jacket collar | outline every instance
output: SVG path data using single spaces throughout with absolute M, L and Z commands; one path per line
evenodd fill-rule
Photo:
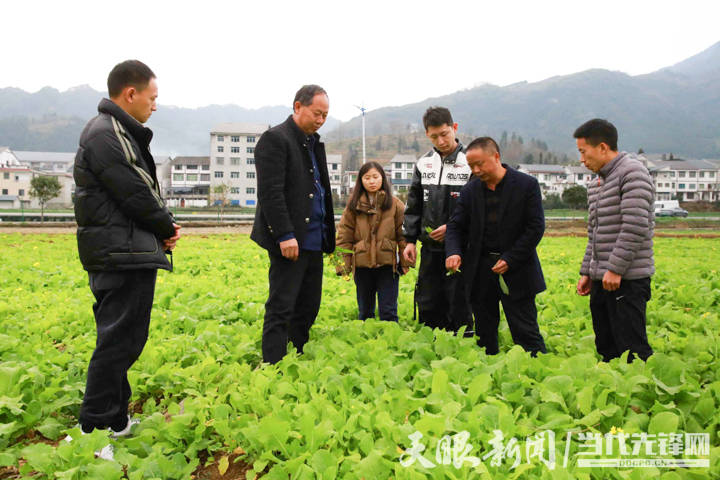
M 117 119 L 136 141 L 146 147 L 148 147 L 153 136 L 153 132 L 136 120 L 111 100 L 103 98 L 98 105 L 98 111 L 101 113 L 105 113 L 111 115 Z
M 628 155 L 626 151 L 622 151 L 615 157 L 611 161 L 606 164 L 599 170 L 598 175 L 604 178 L 606 178 L 617 166 L 621 162 L 624 157 Z
M 310 136 L 315 137 L 316 145 L 319 141 L 320 135 L 316 132 L 311 135 L 308 135 L 303 132 L 295 122 L 291 113 L 288 117 L 285 122 L 297 140 L 299 144 L 303 145 L 306 143 L 306 139 Z
M 370 213 L 377 210 L 379 206 L 383 205 L 386 195 L 384 190 L 379 190 L 376 195 L 374 204 L 371 204 L 367 192 L 364 192 L 360 197 L 355 208 L 357 211 Z
M 433 150 L 440 156 L 443 163 L 453 164 L 456 162 L 458 153 L 464 150 L 464 147 L 461 141 L 457 138 L 457 146 L 455 150 L 450 154 L 444 158 L 443 158 L 441 153 L 433 146 Z

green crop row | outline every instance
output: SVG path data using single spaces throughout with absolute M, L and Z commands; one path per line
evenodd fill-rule
M 648 335 L 656 354 L 646 362 L 599 364 L 586 299 L 573 294 L 585 240 L 577 238 L 544 238 L 539 250 L 549 289 L 538 297 L 539 322 L 549 353 L 534 359 L 513 344 L 505 322 L 500 324 L 501 355 L 487 357 L 471 340 L 421 327 L 411 319 L 415 271 L 400 279 L 399 324 L 358 320 L 353 283 L 334 276 L 334 269 L 326 268 L 321 310 L 302 357 L 292 352 L 276 366 L 261 364 L 260 340 L 267 289 L 267 256 L 244 235 L 187 236 L 175 252 L 175 273 L 159 273 L 149 343 L 130 373 L 133 409 L 141 420 L 133 437 L 114 441 L 115 461 L 96 460 L 92 452 L 109 443 L 105 431 L 81 436 L 75 426 L 85 381 L 85 371 L 95 340 L 91 293 L 77 257 L 74 236 L 2 234 L 0 240 L 0 466 L 12 467 L 28 478 L 188 479 L 208 455 L 234 453 L 264 478 L 330 479 L 519 478 L 559 479 L 720 478 L 720 375 L 720 279 L 717 240 L 657 238 L 653 298 L 648 307 Z M 710 468 L 586 468 L 578 465 L 576 455 L 562 466 L 566 434 L 605 433 L 619 429 L 629 434 L 682 432 L 710 434 Z M 512 466 L 512 459 L 494 465 L 489 458 L 473 465 L 402 466 L 414 432 L 422 432 L 426 458 L 435 462 L 435 448 L 444 436 L 467 432 L 473 455 L 480 457 L 493 449 L 494 430 L 501 430 L 506 440 L 515 437 L 524 456 L 528 438 L 548 430 L 556 433 L 554 469 L 539 461 Z M 69 443 L 61 440 L 69 432 L 76 440 Z

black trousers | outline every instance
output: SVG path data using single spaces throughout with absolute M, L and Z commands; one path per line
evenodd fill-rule
M 376 296 L 377 296 L 378 312 L 381 320 L 398 322 L 397 309 L 399 275 L 394 272 L 392 266 L 383 266 L 376 268 L 356 268 L 354 276 L 358 306 L 358 318 L 362 320 L 375 317 Z
M 475 321 L 475 330 L 478 337 L 478 346 L 485 347 L 487 354 L 499 354 L 498 331 L 500 318 L 499 303 L 502 305 L 514 343 L 520 345 L 526 350 L 535 354 L 539 352 L 546 353 L 546 347 L 537 322 L 537 311 L 535 303 L 535 295 L 517 299 L 505 295 L 500 288 L 499 276 L 490 270 L 497 260 L 488 256 L 480 259 L 471 295 L 471 303 Z
M 590 298 L 590 307 L 595 335 L 596 349 L 606 362 L 614 358 L 620 357 L 622 353 L 629 350 L 628 361 L 631 362 L 636 354 L 645 361 L 653 352 L 648 341 L 646 330 L 646 305 L 651 297 L 651 281 L 649 277 L 644 279 L 628 280 L 622 279 L 618 290 L 612 291 L 603 290 L 602 280 L 592 280 Z
M 322 290 L 323 261 L 322 252 L 301 250 L 298 259 L 294 262 L 270 252 L 269 285 L 269 296 L 266 303 L 262 339 L 263 361 L 270 363 L 277 363 L 287 354 L 287 344 L 290 340 L 300 354 L 309 338 L 309 332 L 319 310 Z
M 417 304 L 419 321 L 431 328 L 439 328 L 457 332 L 461 326 L 467 326 L 466 335 L 472 335 L 472 318 L 466 298 L 464 280 L 461 272 L 448 276 L 445 266 L 445 250 L 432 250 L 428 247 L 423 245 L 421 249 L 421 257 L 415 293 L 415 300 Z
M 115 425 L 124 425 L 128 410 L 128 402 L 131 396 L 131 389 L 127 377 L 127 372 L 141 354 L 147 340 L 157 272 L 155 269 L 117 272 L 89 272 L 89 284 L 96 301 L 93 306 L 97 333 L 96 347 L 89 363 L 86 387 L 79 418 L 80 424 L 84 427 L 104 428 Z

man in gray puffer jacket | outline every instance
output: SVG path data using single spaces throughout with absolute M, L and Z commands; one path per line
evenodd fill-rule
M 636 355 L 645 361 L 653 352 L 646 335 L 646 303 L 651 297 L 650 278 L 654 272 L 653 246 L 654 214 L 652 208 L 654 197 L 654 187 L 648 170 L 640 161 L 625 152 L 618 152 L 617 143 L 618 136 L 616 128 L 607 120 L 593 119 L 580 126 L 574 133 L 582 164 L 599 175 L 588 187 L 588 243 L 580 271 L 581 277 L 577 285 L 577 293 L 584 296 L 590 294 L 590 307 L 597 350 L 605 362 L 620 356 L 629 349 L 628 362 Z

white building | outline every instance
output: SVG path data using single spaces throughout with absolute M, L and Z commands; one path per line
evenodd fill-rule
M 76 152 L 50 152 L 28 151 L 13 151 L 20 163 L 25 165 L 34 170 L 49 173 L 72 173 Z
M 414 155 L 408 154 L 396 154 L 385 168 L 389 176 L 390 181 L 392 185 L 392 190 L 395 195 L 399 193 L 408 191 L 412 182 L 414 169 L 417 159 Z
M 342 196 L 343 176 L 342 154 L 327 154 L 327 166 L 330 184 L 332 192 L 338 196 Z
M 206 156 L 180 156 L 173 158 L 170 162 L 170 187 L 166 194 L 166 201 L 169 206 L 178 207 L 204 207 L 208 205 L 208 201 L 209 189 L 211 181 L 210 158 Z
M 707 160 L 678 160 L 649 160 L 648 165 L 656 190 L 656 200 L 663 200 L 677 199 L 682 202 L 705 201 L 714 202 L 720 200 L 720 166 L 717 161 Z
M 242 123 L 223 123 L 215 126 L 210 133 L 210 189 L 211 195 L 214 187 L 225 184 L 229 189 L 228 198 L 231 205 L 256 207 L 257 201 L 257 185 L 254 152 L 255 146 L 261 134 L 270 127 L 266 124 Z
M 550 194 L 562 195 L 563 191 L 569 186 L 568 179 L 569 173 L 564 165 L 538 164 L 518 164 L 518 170 L 534 177 L 538 180 L 543 198 Z

